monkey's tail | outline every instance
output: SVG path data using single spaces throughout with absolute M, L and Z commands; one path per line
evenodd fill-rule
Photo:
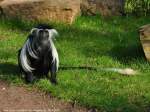
M 135 75 L 139 73 L 137 71 L 130 68 L 124 68 L 126 69 L 118 68 L 104 68 L 105 71 L 116 72 L 120 74 L 130 76 L 131 75 Z
M 119 68 L 106 68 L 96 67 L 82 66 L 75 66 L 77 67 L 73 66 L 75 67 L 70 66 L 72 67 L 68 66 L 60 66 L 59 69 L 62 70 L 67 70 L 82 69 L 88 70 L 99 71 L 114 72 L 124 75 L 131 76 L 129 75 L 134 75 L 138 74 L 138 71 L 134 70 L 130 68 L 123 68 L 125 69 Z

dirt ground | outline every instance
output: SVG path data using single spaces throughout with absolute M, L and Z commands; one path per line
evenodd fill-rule
M 0 81 L 0 112 L 94 112 L 89 110 L 88 110 L 82 107 L 61 101 L 47 94 L 40 92 L 36 90 L 30 90 L 25 87 L 17 87 L 13 85 L 10 85 L 3 81 Z

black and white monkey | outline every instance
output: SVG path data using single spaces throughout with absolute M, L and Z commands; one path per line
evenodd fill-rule
M 56 72 L 58 71 L 59 63 L 59 59 L 57 51 L 53 42 L 53 41 L 58 34 L 58 32 L 50 26 L 42 24 L 43 25 L 38 25 L 38 26 L 32 29 L 23 47 L 19 50 L 18 59 L 19 66 L 24 75 L 26 81 L 30 83 L 32 83 L 35 79 L 36 76 L 40 76 L 40 77 L 44 75 L 48 77 L 53 84 L 55 84 L 57 83 L 56 76 Z M 49 70 L 51 74 L 49 77 Z

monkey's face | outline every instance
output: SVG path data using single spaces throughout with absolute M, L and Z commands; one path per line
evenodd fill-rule
M 37 43 L 41 45 L 43 45 L 47 44 L 47 41 L 48 43 L 50 38 L 49 37 L 49 30 L 47 29 L 34 29 L 31 31 L 31 35 L 33 36 L 33 43 Z
M 44 46 L 48 44 L 49 40 L 49 34 L 48 30 L 42 30 L 44 29 L 40 30 L 39 30 L 37 38 L 39 43 Z
M 55 29 L 45 29 L 33 28 L 31 31 L 32 40 L 31 44 L 32 48 L 33 48 L 37 51 L 39 52 L 43 52 L 48 49 L 49 49 L 51 44 L 52 44 L 52 40 L 56 38 L 54 37 L 59 34 L 57 32 Z

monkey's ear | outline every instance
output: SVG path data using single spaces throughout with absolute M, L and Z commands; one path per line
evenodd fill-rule
M 37 30 L 37 28 L 33 28 L 32 30 L 31 28 L 30 34 L 32 35 L 36 35 L 37 33 L 38 28 Z
M 59 36 L 59 35 L 56 29 L 52 29 L 48 30 L 49 33 L 49 37 L 53 39 L 55 39 L 55 37 Z
M 56 29 L 51 29 L 52 34 L 54 37 L 59 36 L 59 35 Z

